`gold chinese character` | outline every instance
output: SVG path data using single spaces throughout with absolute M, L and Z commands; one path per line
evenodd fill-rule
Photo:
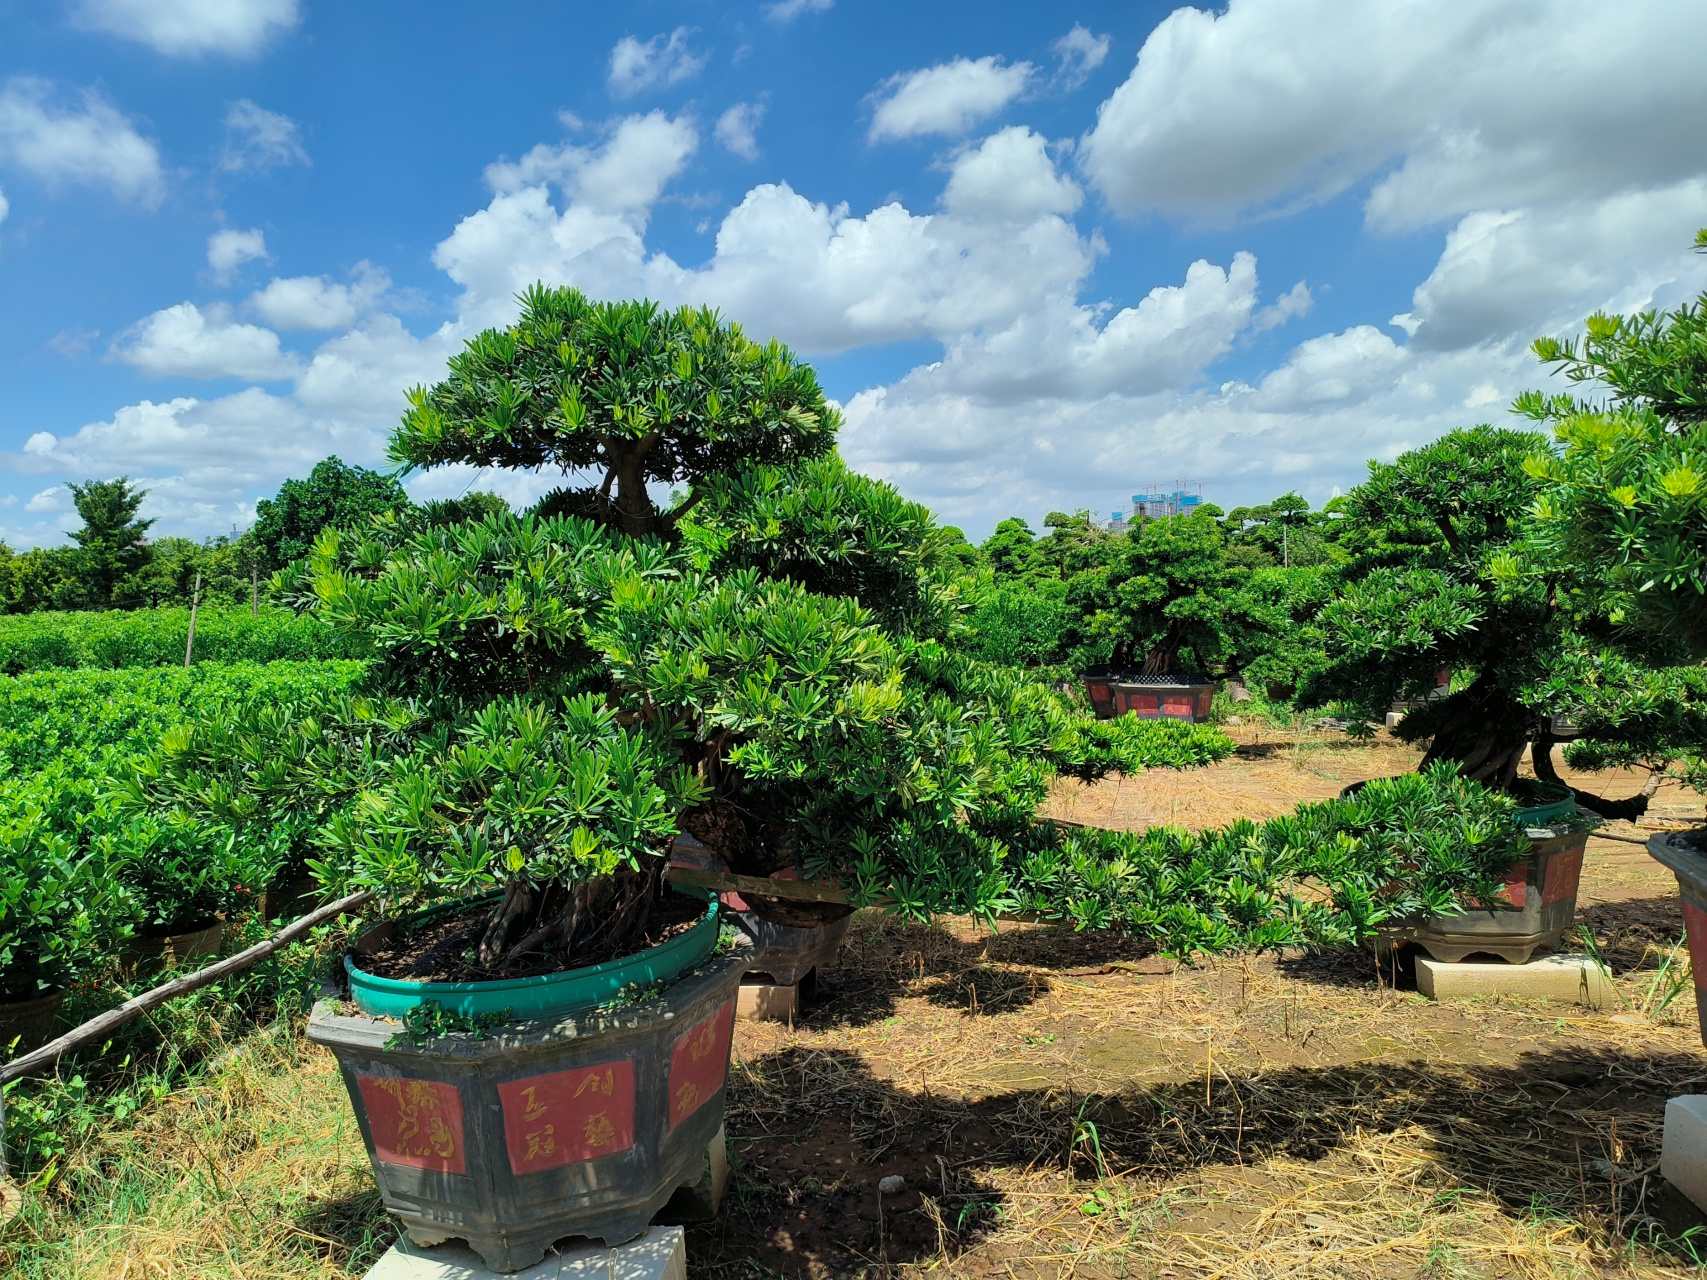
M 614 1096 L 614 1069 L 607 1066 L 602 1079 L 596 1070 L 584 1077 L 575 1090 L 574 1097 L 579 1098 L 584 1092 L 603 1093 L 607 1096 Z
M 524 1113 L 524 1119 L 528 1121 L 534 1121 L 546 1114 L 547 1106 L 536 1099 L 534 1086 L 527 1086 L 522 1091 L 522 1095 L 526 1102 Z
M 552 1153 L 555 1149 L 554 1126 L 547 1125 L 541 1130 L 526 1134 L 527 1149 L 523 1159 L 527 1162 Z
M 586 1123 L 584 1136 L 588 1145 L 594 1148 L 609 1146 L 614 1142 L 615 1131 L 604 1110 L 589 1116 Z
M 716 1031 L 714 1023 L 707 1023 L 701 1031 L 695 1034 L 689 1046 L 690 1057 L 697 1062 L 715 1049 Z
M 455 1154 L 455 1142 L 450 1130 L 443 1118 L 436 1115 L 431 1118 L 429 1129 L 429 1141 L 432 1151 L 442 1158 L 448 1159 Z M 426 1155 L 425 1150 L 417 1154 Z
M 676 1092 L 676 1099 L 679 1112 L 686 1114 L 696 1107 L 700 1097 L 698 1086 L 691 1080 L 681 1085 Z

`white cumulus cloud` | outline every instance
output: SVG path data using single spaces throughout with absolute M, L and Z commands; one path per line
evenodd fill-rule
M 392 284 L 387 272 L 364 261 L 354 269 L 352 284 L 337 283 L 324 276 L 275 278 L 264 288 L 251 295 L 247 306 L 276 330 L 337 330 L 351 327 L 358 317 L 374 309 Z
M 932 134 L 959 135 L 979 121 L 1000 111 L 1026 90 L 1035 69 L 1028 61 L 1006 65 L 1000 57 L 988 56 L 973 60 L 963 58 L 890 77 L 873 93 L 874 111 L 867 139 L 872 142 L 903 139 Z
M 1372 6 L 1359 0 L 1232 0 L 1223 11 L 1178 8 L 1151 32 L 1129 77 L 1102 107 L 1082 149 L 1086 171 L 1116 210 L 1214 218 L 1326 199 L 1359 179 L 1384 172 L 1366 206 L 1372 225 L 1395 228 L 1419 226 L 1483 208 L 1675 182 L 1707 163 L 1707 135 L 1696 124 L 1707 111 L 1707 77 L 1700 76 L 1699 51 L 1707 45 L 1707 6 L 1684 0 L 1585 8 L 1571 0 L 1496 0 L 1465 6 L 1414 0 Z
M 250 100 L 244 99 L 229 103 L 224 122 L 225 136 L 219 162 L 222 169 L 231 172 L 264 172 L 276 167 L 311 163 L 301 143 L 297 126 L 289 117 L 262 108 Z
M 151 376 L 228 377 L 265 381 L 290 377 L 298 367 L 295 358 L 282 350 L 278 334 L 266 328 L 231 321 L 228 308 L 217 304 L 204 311 L 187 301 L 151 314 L 119 336 L 113 347 L 112 356 Z
M 766 109 L 764 103 L 739 103 L 727 109 L 716 122 L 713 135 L 731 153 L 748 160 L 756 159 L 759 153 L 756 131 L 763 119 Z
M 143 43 L 161 53 L 176 56 L 219 54 L 239 57 L 253 55 L 277 35 L 294 28 L 300 19 L 298 0 L 78 0 L 72 11 L 73 22 L 83 29 L 103 32 Z
M 1072 214 L 1082 202 L 1082 192 L 1075 182 L 1060 176 L 1046 151 L 1046 139 L 1023 126 L 1011 126 L 962 151 L 951 163 L 950 177 L 942 198 L 945 208 L 958 213 L 1024 220 L 1051 213 Z
M 48 181 L 64 181 L 107 186 L 119 197 L 150 207 L 159 203 L 165 189 L 158 147 L 139 133 L 133 123 L 97 91 L 89 88 L 74 96 L 60 93 L 52 83 L 41 78 L 24 76 L 11 78 L 0 91 L 0 160 Z
M 677 84 L 694 76 L 704 67 L 709 55 L 695 52 L 688 45 L 691 28 L 679 27 L 667 35 L 660 34 L 643 43 L 633 36 L 625 36 L 613 47 L 608 64 L 607 84 L 612 95 L 619 98 L 631 97 L 645 91 Z
M 1107 35 L 1096 35 L 1083 25 L 1076 23 L 1068 33 L 1055 41 L 1051 47 L 1058 60 L 1057 78 L 1063 88 L 1071 90 L 1083 84 L 1088 75 L 1105 61 L 1111 46 L 1111 37 Z
M 229 283 L 243 262 L 267 259 L 264 232 L 259 229 L 238 230 L 228 228 L 213 233 L 209 238 L 207 246 L 207 260 L 217 282 L 221 284 Z

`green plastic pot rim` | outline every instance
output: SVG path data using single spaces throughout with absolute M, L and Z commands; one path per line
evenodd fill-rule
M 635 971 L 633 980 L 642 980 L 657 961 L 663 961 L 663 971 L 649 980 L 671 979 L 702 962 L 715 947 L 718 934 L 719 899 L 708 890 L 672 884 L 673 891 L 708 902 L 706 914 L 688 931 L 653 947 L 595 965 L 523 978 L 461 983 L 419 982 L 381 977 L 359 969 L 350 953 L 342 959 L 353 1002 L 370 1016 L 393 1016 L 431 1000 L 451 1012 L 494 1013 L 505 1007 L 505 998 L 522 997 L 509 1005 L 518 1020 L 578 1012 L 598 1006 L 628 983 L 612 981 L 627 970 Z M 470 907 L 497 894 L 461 900 L 425 910 L 397 924 L 406 933 L 434 918 Z M 381 996 L 384 1008 L 371 1007 L 361 997 L 364 992 Z M 585 985 L 594 989 L 586 996 L 568 996 L 566 989 Z M 554 988 L 564 988 L 567 998 L 559 1002 L 550 998 Z

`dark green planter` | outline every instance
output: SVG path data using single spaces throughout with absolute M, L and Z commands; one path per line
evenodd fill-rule
M 418 1245 L 463 1238 L 498 1272 L 518 1271 L 539 1261 L 554 1241 L 571 1236 L 599 1237 L 612 1247 L 639 1236 L 678 1188 L 702 1181 L 708 1152 L 722 1125 L 736 991 L 751 954 L 744 937 L 733 951 L 682 975 L 661 997 L 641 1005 L 510 1024 L 478 1040 L 462 1033 L 391 1047 L 399 1023 L 349 1011 L 339 1000 L 323 999 L 313 1011 L 306 1034 L 336 1055 L 384 1201 Z

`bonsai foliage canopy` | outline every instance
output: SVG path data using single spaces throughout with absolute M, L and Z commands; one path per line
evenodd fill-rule
M 1602 610 L 1641 646 L 1657 637 L 1680 645 L 1695 658 L 1707 654 L 1707 463 L 1701 426 L 1707 421 L 1707 293 L 1692 302 L 1668 313 L 1649 311 L 1626 317 L 1590 316 L 1581 341 L 1539 338 L 1532 351 L 1573 384 L 1610 389 L 1610 404 L 1532 391 L 1518 398 L 1515 410 L 1553 428 L 1558 448 L 1534 452 L 1527 466 L 1543 487 L 1534 512 L 1547 555 L 1579 567 L 1598 588 Z M 1697 248 L 1707 250 L 1707 230 L 1697 236 Z
M 840 416 L 825 401 L 813 370 L 777 341 L 760 345 L 709 309 L 664 310 L 651 301 L 595 302 L 573 288 L 540 285 L 522 294 L 523 312 L 514 326 L 484 331 L 451 360 L 448 376 L 434 386 L 410 391 L 410 406 L 389 447 L 392 459 L 423 468 L 454 462 L 518 469 L 557 466 L 566 472 L 603 471 L 602 483 L 577 498 L 573 513 L 616 525 L 633 536 L 667 532 L 700 499 L 706 478 L 754 466 L 782 466 L 830 451 Z M 651 484 L 686 485 L 690 494 L 676 509 L 664 513 L 655 504 Z

